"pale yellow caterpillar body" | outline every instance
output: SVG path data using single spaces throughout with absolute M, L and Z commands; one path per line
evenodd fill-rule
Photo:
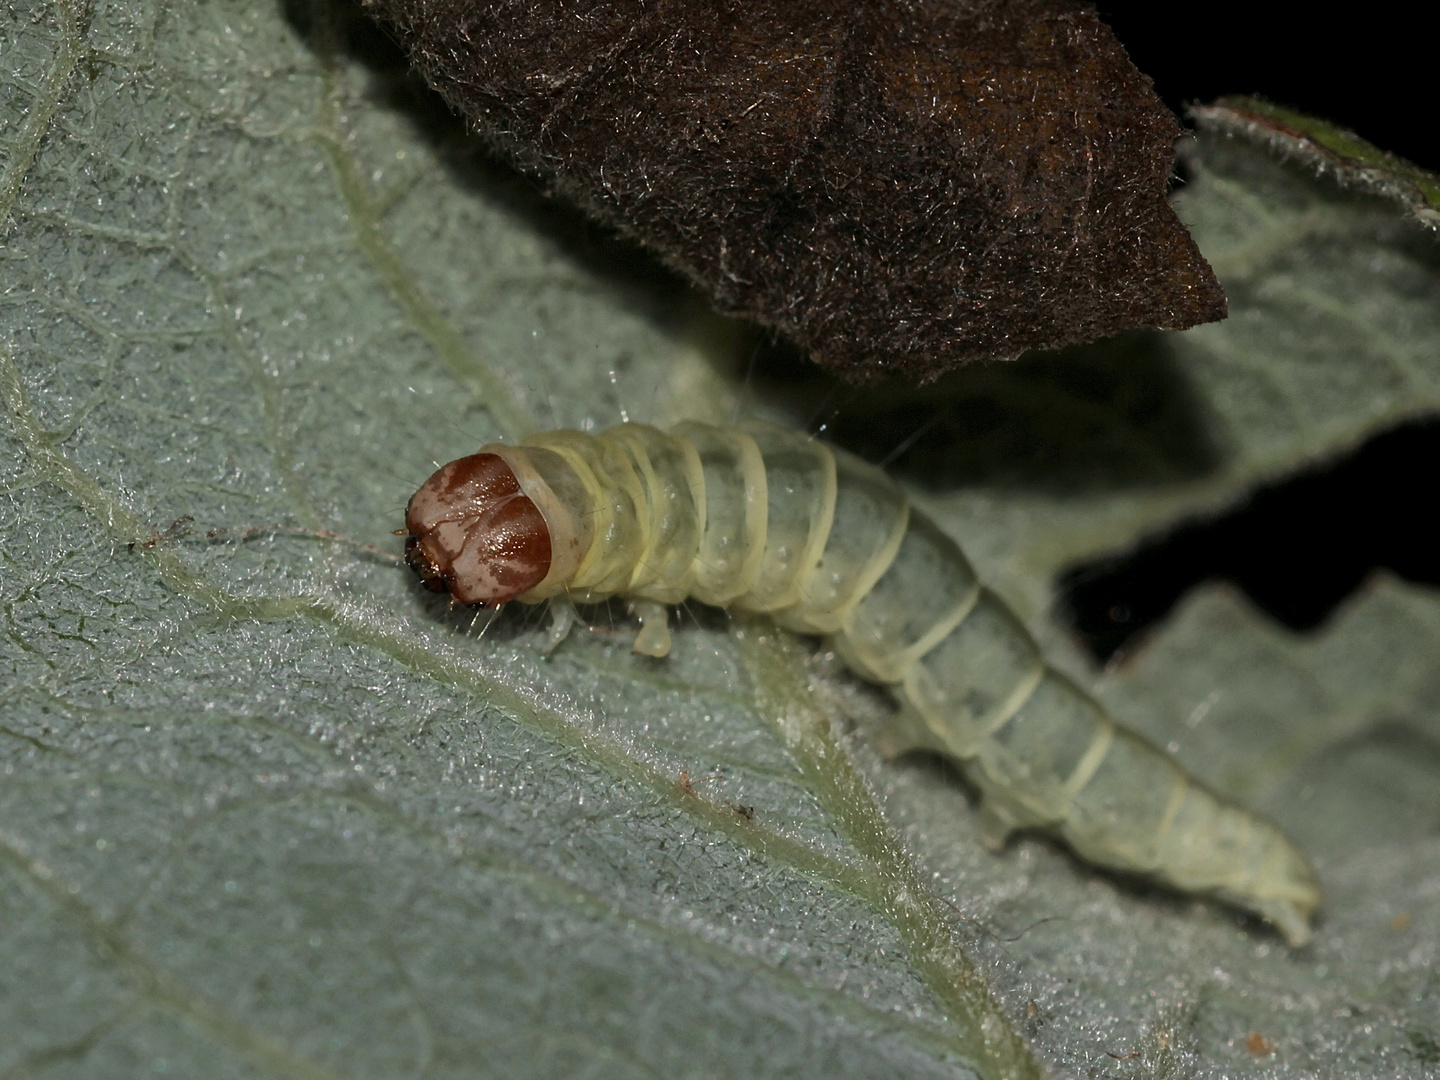
M 1271 920 L 1291 945 L 1305 944 L 1322 892 L 1307 859 L 1275 825 L 1220 797 L 1192 778 L 1165 752 L 1115 722 L 1095 700 L 1050 666 L 1018 618 L 980 581 L 957 544 L 911 505 L 903 490 L 879 468 L 803 434 L 759 424 L 733 428 L 684 422 L 668 432 L 626 423 L 595 436 L 564 430 L 534 435 L 517 446 L 495 444 L 442 468 L 415 494 L 408 511 L 407 556 L 429 586 L 469 603 L 537 602 L 564 597 L 584 603 L 620 596 L 635 601 L 642 623 L 635 650 L 660 657 L 670 650 L 665 606 L 688 599 L 768 616 L 789 630 L 825 636 L 854 672 L 891 690 L 900 707 L 881 745 L 889 755 L 923 747 L 955 760 L 980 794 L 985 842 L 997 848 L 1017 829 L 1048 830 L 1091 863 L 1153 878 L 1183 891 L 1212 895 Z

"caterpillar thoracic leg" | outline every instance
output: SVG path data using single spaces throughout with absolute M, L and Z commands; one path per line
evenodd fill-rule
M 595 437 L 564 430 L 533 436 L 519 446 L 494 445 L 442 467 L 413 495 L 407 513 L 407 559 L 430 588 L 471 604 L 630 598 L 642 623 L 636 650 L 659 657 L 670 650 L 665 606 L 688 598 L 768 615 L 792 631 L 827 635 L 854 672 L 891 689 L 901 706 L 881 748 L 892 754 L 923 747 L 957 759 L 983 798 L 984 840 L 998 846 L 1017 828 L 1042 828 L 1060 836 L 1082 857 L 1101 865 L 1153 877 L 1185 891 L 1213 894 L 1270 919 L 1293 946 L 1309 940 L 1308 919 L 1322 895 L 1306 857 L 1272 824 L 1224 800 L 1192 779 L 1162 750 L 1115 723 L 1095 701 L 1046 663 L 1026 629 L 978 579 L 956 543 L 910 506 L 900 487 L 872 465 L 804 436 L 766 425 L 725 429 L 687 422 L 666 433 L 640 424 L 624 424 Z

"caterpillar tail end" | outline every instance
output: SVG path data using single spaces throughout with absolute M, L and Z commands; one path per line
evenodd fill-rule
M 1250 872 L 1239 879 L 1234 878 L 1212 890 L 1220 899 L 1260 915 L 1280 934 L 1291 948 L 1299 948 L 1309 943 L 1312 936 L 1310 918 L 1322 902 L 1323 894 L 1319 880 L 1307 857 L 1275 827 L 1262 819 L 1252 824 L 1252 832 L 1262 836 L 1268 848 L 1265 859 L 1255 861 Z
M 1309 918 L 1309 910 L 1291 901 L 1285 900 L 1258 905 L 1260 914 L 1278 930 L 1290 948 L 1301 948 L 1310 942 L 1312 934 Z
M 1308 862 L 1297 849 L 1291 849 L 1286 853 L 1291 856 L 1288 876 L 1276 878 L 1244 897 L 1226 895 L 1225 890 L 1221 890 L 1222 897 L 1259 914 L 1277 930 L 1291 948 L 1299 948 L 1308 944 L 1312 938 L 1311 917 L 1322 901 L 1322 894 L 1318 880 Z

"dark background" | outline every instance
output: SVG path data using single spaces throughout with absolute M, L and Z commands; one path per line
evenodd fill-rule
M 1123 658 L 1190 588 L 1204 580 L 1229 580 L 1281 623 L 1300 631 L 1316 630 L 1380 566 L 1418 583 L 1440 585 L 1440 533 L 1430 520 L 1440 482 L 1440 423 L 1413 424 L 1378 436 L 1339 463 L 1257 493 L 1247 504 L 1216 520 L 1191 523 L 1125 556 L 1075 568 L 1062 580 L 1062 609 L 1098 660 Z M 1402 19 L 1398 7 L 1381 4 L 1359 10 L 1368 21 L 1324 17 L 1316 6 L 1225 2 L 1188 8 L 1133 2 L 1099 4 L 1099 11 L 1173 110 L 1233 93 L 1254 94 L 1338 122 L 1376 145 L 1440 172 L 1440 127 L 1434 112 L 1434 50 L 1440 15 Z
M 1317 5 L 1244 3 L 1233 0 L 1184 6 L 1125 1 L 1098 4 L 1098 11 L 1121 39 L 1137 66 L 1154 80 L 1159 94 L 1178 113 L 1187 102 L 1206 102 L 1225 94 L 1256 94 L 1346 125 L 1371 142 L 1434 171 L 1440 171 L 1440 129 L 1435 112 L 1436 41 L 1440 34 L 1440 12 L 1433 8 L 1422 16 L 1401 17 L 1399 5 L 1380 4 L 1354 9 L 1370 21 L 1324 16 Z

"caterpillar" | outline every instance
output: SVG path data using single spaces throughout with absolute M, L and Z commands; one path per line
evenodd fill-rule
M 805 435 L 762 424 L 723 428 L 687 421 L 667 431 L 627 422 L 595 436 L 565 429 L 531 436 L 518 445 L 493 444 L 439 468 L 407 504 L 405 557 L 427 587 L 468 605 L 559 600 L 555 634 L 567 631 L 570 605 L 629 597 L 641 621 L 634 650 L 658 658 L 670 652 L 667 606 L 687 599 L 767 615 L 787 630 L 825 636 L 855 674 L 891 689 L 899 707 L 880 743 L 887 756 L 923 748 L 954 759 L 981 796 L 982 840 L 996 850 L 1018 829 L 1048 830 L 1090 863 L 1158 880 L 1184 892 L 1210 895 L 1267 918 L 1293 947 L 1309 941 L 1309 917 L 1321 900 L 1320 884 L 1304 854 L 1274 825 L 1210 791 L 1147 739 L 1117 724 L 1095 700 L 1048 664 L 1020 620 L 980 580 L 957 544 L 911 504 L 902 489 L 879 468 Z

